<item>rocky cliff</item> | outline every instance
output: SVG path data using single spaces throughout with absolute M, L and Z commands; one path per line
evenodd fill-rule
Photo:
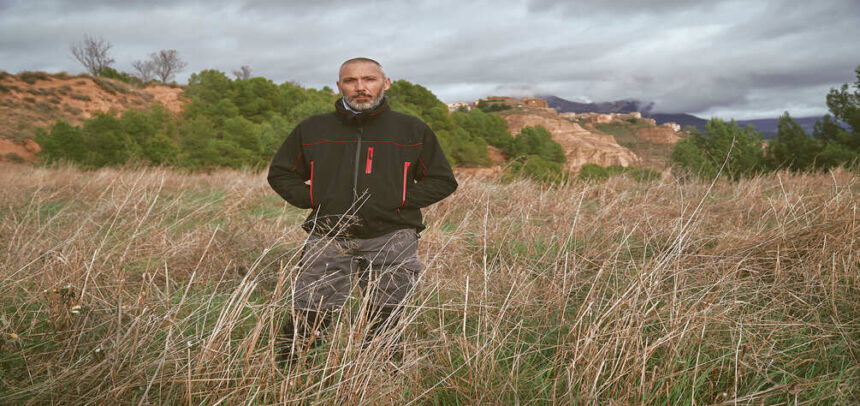
M 654 127 L 638 129 L 635 133 L 635 135 L 643 140 L 653 143 L 660 144 L 668 144 L 673 145 L 681 139 L 677 134 L 678 133 L 677 128 L 670 125 L 662 125 Z
M 502 115 L 508 124 L 509 132 L 513 135 L 519 134 L 524 127 L 531 126 L 542 126 L 550 132 L 554 141 L 558 142 L 564 149 L 567 160 L 566 165 L 568 170 L 576 172 L 585 164 L 592 163 L 604 166 L 618 165 L 623 166 L 630 166 L 635 165 L 640 161 L 639 157 L 630 150 L 618 144 L 613 136 L 595 131 L 586 130 L 578 123 L 554 113 L 542 109 L 540 112 L 518 111 Z

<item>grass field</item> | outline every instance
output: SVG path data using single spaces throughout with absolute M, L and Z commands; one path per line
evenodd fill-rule
M 860 402 L 860 273 L 858 269 L 858 176 L 844 171 L 812 175 L 773 174 L 736 183 L 665 180 L 642 184 L 619 176 L 601 184 L 571 183 L 550 188 L 525 181 L 505 184 L 465 178 L 454 196 L 424 211 L 429 229 L 422 233 L 420 254 L 426 268 L 401 324 L 366 348 L 362 346 L 363 324 L 351 315 L 361 305 L 356 298 L 327 332 L 327 344 L 306 356 L 303 364 L 289 371 L 276 366 L 274 339 L 289 308 L 291 283 L 305 234 L 298 226 L 306 213 L 287 206 L 268 188 L 263 174 L 229 171 L 193 175 L 165 169 L 104 169 L 87 173 L 69 168 L 48 169 L 9 165 L 0 169 L 0 403 L 23 404 L 436 404 L 855 404 Z M 383 343 L 398 335 L 407 348 L 401 361 L 388 360 Z

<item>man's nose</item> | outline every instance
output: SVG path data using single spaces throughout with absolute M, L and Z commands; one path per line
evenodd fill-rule
M 366 83 L 362 80 L 356 80 L 355 84 L 356 90 L 366 90 Z

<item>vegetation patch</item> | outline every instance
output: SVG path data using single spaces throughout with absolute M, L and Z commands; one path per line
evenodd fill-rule
M 691 136 L 678 142 L 673 149 L 671 158 L 677 168 L 703 178 L 713 178 L 721 175 L 736 180 L 766 172 L 786 169 L 796 172 L 820 171 L 842 166 L 855 169 L 860 168 L 860 65 L 855 70 L 857 80 L 853 85 L 845 84 L 840 88 L 832 88 L 825 99 L 830 113 L 817 122 L 810 136 L 787 112 L 780 118 L 776 135 L 764 148 L 761 134 L 751 126 L 740 128 L 734 120 L 727 122 L 716 118 L 707 122 L 704 131 L 693 130 Z
M 626 176 L 639 182 L 645 182 L 657 180 L 661 178 L 661 173 L 651 169 L 634 167 L 630 166 L 626 167 L 615 165 L 604 167 L 594 164 L 587 164 L 582 167 L 577 175 L 578 179 L 586 181 L 604 181 L 613 176 Z
M 26 160 L 18 154 L 14 152 L 9 152 L 11 153 L 6 153 L 4 156 L 4 160 L 9 162 L 18 163 L 26 163 Z
M 46 101 L 38 101 L 35 106 L 37 110 L 41 113 L 45 114 L 49 114 L 57 109 L 56 108 L 53 104 L 52 104 Z
M 82 109 L 66 104 L 64 104 L 62 108 L 62 110 L 70 114 L 75 115 L 79 115 L 84 112 L 83 111 Z
M 51 80 L 50 75 L 44 72 L 38 71 L 23 71 L 17 75 L 19 79 L 31 85 L 35 84 L 39 80 L 47 81 Z
M 111 94 L 126 94 L 131 92 L 131 89 L 125 84 L 119 81 L 98 77 L 94 77 L 93 80 L 97 85 L 107 92 Z
M 90 96 L 86 95 L 74 94 L 74 93 L 69 96 L 69 97 L 75 100 L 85 101 L 88 102 L 92 100 Z

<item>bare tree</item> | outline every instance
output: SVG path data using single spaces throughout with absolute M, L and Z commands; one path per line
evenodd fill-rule
M 249 79 L 251 76 L 251 70 L 250 66 L 246 65 L 242 65 L 239 70 L 233 70 L 233 73 L 236 77 L 236 79 Z
M 173 75 L 183 70 L 187 65 L 187 63 L 181 60 L 177 51 L 172 49 L 170 50 L 162 50 L 156 53 L 152 53 L 150 57 L 155 66 L 154 71 L 156 76 L 160 77 L 161 81 L 165 83 L 172 78 Z
M 114 59 L 110 57 L 108 53 L 112 45 L 100 37 L 97 39 L 85 34 L 83 41 L 78 43 L 74 43 L 70 45 L 71 52 L 75 59 L 81 63 L 89 72 L 92 76 L 98 76 L 104 68 L 108 67 L 114 63 Z
M 153 60 L 147 60 L 145 61 L 137 60 L 132 63 L 132 67 L 136 70 L 138 78 L 140 78 L 143 83 L 147 83 L 155 79 L 155 75 L 156 65 Z

